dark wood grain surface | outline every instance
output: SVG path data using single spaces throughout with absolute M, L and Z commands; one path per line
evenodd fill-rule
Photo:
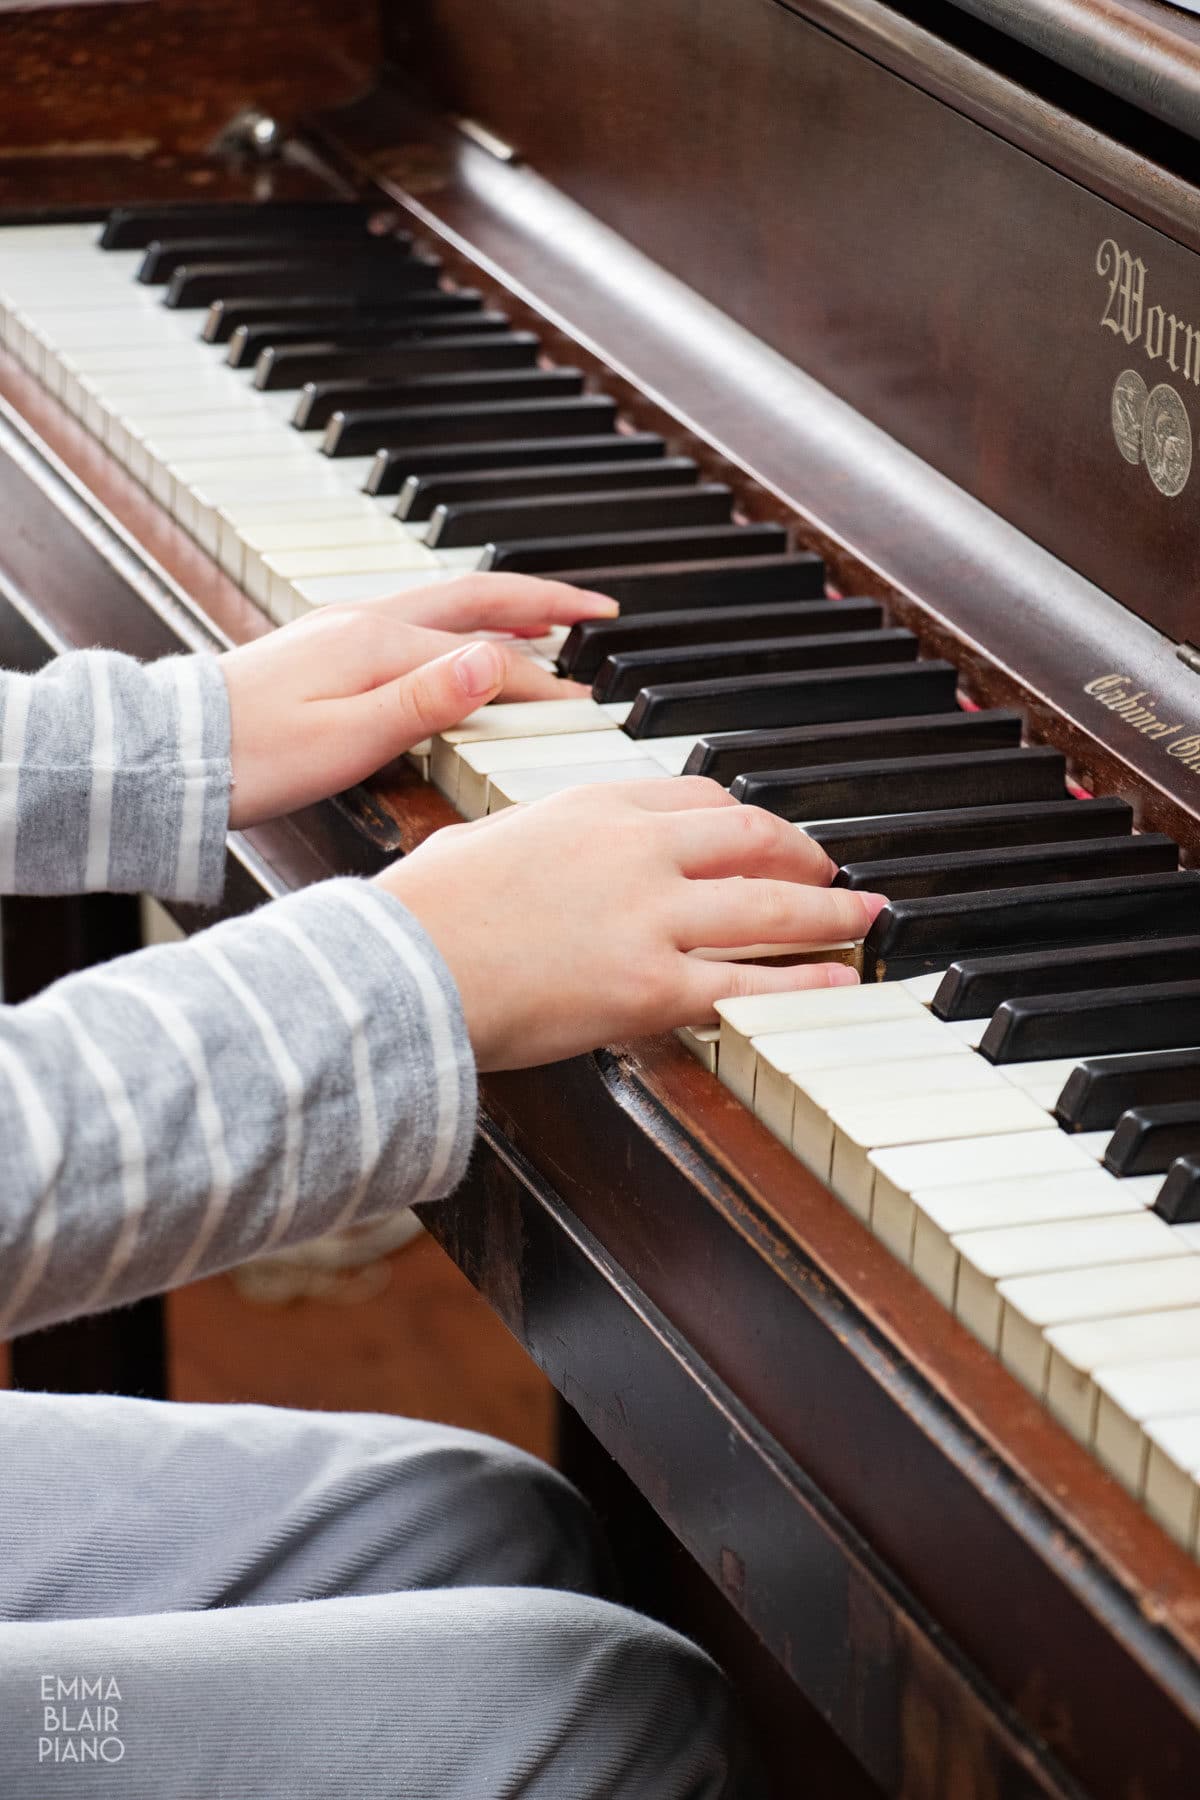
M 1182 375 L 1182 325 L 1174 370 L 1100 327 L 1107 291 L 1095 268 L 1098 247 L 1109 237 L 1147 265 L 1145 302 L 1200 330 L 1200 269 L 1193 254 L 1141 222 L 1137 186 L 1119 208 L 1048 164 L 1046 106 L 1041 157 L 1030 154 L 884 67 L 891 46 L 881 24 L 872 59 L 772 0 L 662 0 L 648 16 L 638 0 L 603 0 L 584 9 L 542 0 L 497 0 L 488 33 L 469 30 L 467 0 L 428 0 L 428 27 L 448 104 L 493 126 L 542 175 L 1003 516 L 1177 640 L 1200 632 L 1191 594 L 1200 570 L 1200 472 L 1178 499 L 1168 499 L 1118 453 L 1109 420 L 1113 382 L 1126 366 L 1177 387 L 1194 430 L 1200 423 L 1200 391 Z M 523 70 L 587 68 L 568 108 L 554 105 Z M 1146 165 L 1139 185 L 1150 203 L 1162 178 Z
M 344 0 L 334 8 L 315 0 L 293 0 L 287 7 L 251 0 L 156 0 L 149 6 L 115 4 L 39 8 L 0 15 L 0 69 L 3 73 L 4 105 L 0 112 L 0 166 L 39 155 L 69 155 L 82 165 L 94 159 L 131 157 L 150 162 L 159 154 L 174 152 L 203 153 L 236 112 L 250 104 L 290 125 L 301 110 L 350 96 L 365 89 L 378 60 L 377 15 L 372 0 Z

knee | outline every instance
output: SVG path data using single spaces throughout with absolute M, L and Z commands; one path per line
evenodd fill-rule
M 362 1419 L 364 1430 L 356 1453 L 343 1463 L 337 1483 L 343 1501 L 354 1513 L 353 1537 L 374 1566 L 369 1586 L 342 1591 L 378 1591 L 383 1586 L 396 1588 L 533 1586 L 582 1593 L 609 1592 L 611 1585 L 608 1559 L 596 1521 L 578 1492 L 554 1469 L 512 1445 L 475 1433 L 410 1420 Z
M 554 1595 L 529 1596 L 532 1613 L 555 1647 L 556 1682 L 546 1691 L 567 1722 L 559 1738 L 575 1765 L 589 1771 L 587 1793 L 631 1800 L 751 1800 L 764 1792 L 732 1690 L 713 1661 L 693 1643 L 663 1625 L 608 1602 Z M 542 1723 L 553 1738 L 553 1722 Z

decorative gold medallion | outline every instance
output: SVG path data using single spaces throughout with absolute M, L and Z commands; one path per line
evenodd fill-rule
M 1190 423 L 1182 400 L 1172 385 L 1161 383 L 1151 390 L 1146 400 L 1142 423 L 1142 453 L 1151 479 L 1158 490 L 1166 497 L 1176 497 L 1188 481 L 1192 458 L 1192 444 Z
M 1126 461 L 1136 466 L 1142 461 L 1143 422 L 1148 396 L 1146 384 L 1136 370 L 1126 369 L 1119 374 L 1114 383 L 1111 400 L 1111 418 L 1113 433 L 1119 452 Z

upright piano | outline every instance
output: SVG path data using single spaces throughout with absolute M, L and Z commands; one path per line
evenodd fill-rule
M 861 946 L 862 987 L 777 1006 L 732 1000 L 714 1027 L 484 1081 L 478 1150 L 467 1185 L 426 1222 L 548 1374 L 567 1405 L 565 1444 L 610 1513 L 636 1596 L 689 1626 L 727 1660 L 758 1726 L 777 1792 L 933 1800 L 1181 1800 L 1200 1792 L 1200 909 L 1200 469 L 1192 469 L 1200 407 L 1200 22 L 1151 0 L 515 0 L 265 5 L 163 0 L 5 13 L 0 26 L 0 651 L 11 666 L 96 642 L 144 656 L 237 643 L 320 604 L 486 567 L 561 574 L 618 596 L 622 618 L 537 651 L 595 684 L 591 701 L 486 714 L 337 801 L 230 840 L 229 912 L 334 872 L 368 872 L 446 823 L 576 782 L 707 772 L 826 842 L 844 884 L 882 889 L 891 903 Z

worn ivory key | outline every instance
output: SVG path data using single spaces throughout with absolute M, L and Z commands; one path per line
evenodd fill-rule
M 999 1284 L 1008 1279 L 1060 1270 L 1077 1271 L 1105 1265 L 1125 1265 L 1188 1253 L 1172 1239 L 1171 1230 L 1147 1210 L 1115 1216 L 966 1232 L 953 1239 L 960 1260 L 955 1300 L 955 1314 L 989 1349 L 998 1349 L 1003 1311 Z
M 899 1223 L 897 1237 L 888 1239 L 890 1246 L 950 1310 L 954 1310 L 960 1255 L 956 1242 L 961 1233 L 1114 1215 L 1148 1209 L 1154 1201 L 1156 1181 L 1121 1181 L 1099 1168 L 1041 1177 L 983 1181 L 914 1192 L 906 1216 L 911 1220 L 911 1237 L 905 1237 Z M 879 1232 L 881 1208 L 877 1197 L 873 1222 Z
M 1200 1353 L 1200 1306 L 1050 1327 L 1045 1335 L 1049 1353 L 1044 1399 L 1052 1412 L 1080 1440 L 1089 1443 L 1094 1433 L 1098 1391 L 1094 1378 L 1095 1370 Z M 1148 1177 L 1118 1182 L 1109 1177 L 1121 1189 L 1153 1186 L 1158 1178 Z
M 1050 1348 L 1045 1335 L 1054 1326 L 1200 1305 L 1200 1256 L 1186 1255 L 1130 1264 L 1024 1276 L 1003 1281 L 998 1288 L 1005 1305 L 1000 1338 L 1000 1357 L 1037 1394 L 1044 1389 Z

